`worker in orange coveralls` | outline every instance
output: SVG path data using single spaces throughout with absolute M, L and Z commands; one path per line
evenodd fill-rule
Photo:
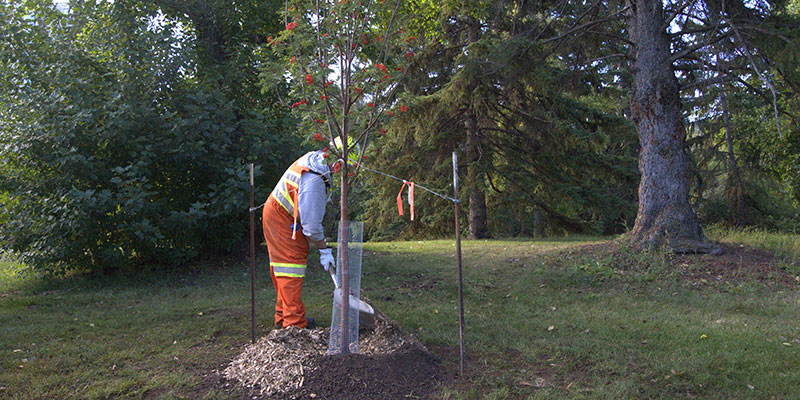
M 274 321 L 275 326 L 283 327 L 294 326 L 301 328 L 315 328 L 314 318 L 305 318 L 305 307 L 301 299 L 303 278 L 305 274 L 310 240 L 319 250 L 321 263 L 326 272 L 336 265 L 331 250 L 325 242 L 322 225 L 331 179 L 331 172 L 325 161 L 326 157 L 324 150 L 306 153 L 292 164 L 279 181 L 264 206 L 262 219 L 263 229 L 269 252 L 271 278 L 277 294 Z M 359 161 L 361 153 L 360 145 L 350 136 L 348 142 L 348 163 L 354 165 Z M 338 136 L 332 145 L 341 150 L 343 146 Z M 334 172 L 338 171 L 338 165 L 334 165 Z
M 310 241 L 318 248 L 320 253 L 320 263 L 327 272 L 335 263 L 331 249 L 327 247 L 323 232 L 322 222 L 328 197 L 327 193 L 330 188 L 331 173 L 322 150 L 307 153 L 295 161 L 286 171 L 273 190 L 263 208 L 262 220 L 263 230 L 269 253 L 271 278 L 277 294 L 274 318 L 274 326 L 285 328 L 291 326 L 311 329 L 315 327 L 314 319 L 305 317 L 305 307 L 301 299 L 303 280 L 305 273 Z

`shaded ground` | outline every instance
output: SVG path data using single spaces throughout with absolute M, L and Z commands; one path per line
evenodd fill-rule
M 598 246 L 600 238 L 577 241 L 464 241 L 467 366 L 465 379 L 456 379 L 459 354 L 457 291 L 453 241 L 366 244 L 367 248 L 391 251 L 366 257 L 362 288 L 407 332 L 413 332 L 439 361 L 430 365 L 428 355 L 365 356 L 349 362 L 336 389 L 314 382 L 316 389 L 271 397 L 227 379 L 221 373 L 250 342 L 250 284 L 248 263 L 233 261 L 176 271 L 144 270 L 139 274 L 56 279 L 18 278 L 12 268 L 0 275 L 0 398 L 29 399 L 91 399 L 142 398 L 234 399 L 323 398 L 379 398 L 504 399 L 547 398 L 672 399 L 677 398 L 794 399 L 800 391 L 800 283 L 791 281 L 798 275 L 797 240 L 777 258 L 757 249 L 791 241 L 787 238 L 764 244 L 759 237 L 743 237 L 754 249 L 728 245 L 722 256 L 679 256 L 665 252 L 636 252 L 622 247 L 612 252 L 613 242 Z M 311 267 L 303 296 L 312 316 L 330 313 L 331 281 L 325 272 Z M 256 328 L 263 336 L 270 330 L 269 307 L 275 293 L 262 262 L 257 273 L 257 310 L 268 311 Z M 339 372 L 334 361 L 316 362 L 319 371 L 305 370 L 304 380 L 326 379 Z M 437 376 L 430 381 L 412 382 L 421 376 Z
M 787 269 L 783 260 L 766 251 L 738 245 L 723 244 L 724 253 L 717 256 L 707 255 L 674 255 L 674 265 L 681 268 L 681 274 L 693 282 L 703 283 L 703 278 L 707 281 L 738 281 L 746 279 L 755 279 L 762 282 L 769 281 L 784 285 L 794 286 L 800 279 L 791 273 L 794 268 Z
M 466 374 L 462 379 L 458 375 L 459 358 L 458 347 L 435 345 L 429 351 L 414 341 L 403 342 L 398 326 L 384 317 L 384 327 L 392 326 L 393 332 L 372 333 L 362 336 L 361 350 L 367 354 L 328 357 L 324 355 L 328 333 L 325 329 L 308 349 L 316 346 L 318 350 L 303 360 L 304 370 L 289 381 L 297 382 L 299 376 L 303 385 L 277 392 L 264 393 L 259 385 L 249 387 L 218 377 L 218 385 L 226 385 L 230 393 L 240 398 L 279 399 L 369 399 L 442 398 L 441 383 L 445 388 L 445 393 L 471 393 L 480 397 L 514 398 L 519 395 L 545 391 L 567 396 L 586 390 L 584 381 L 590 380 L 596 366 L 588 359 L 571 360 L 569 370 L 563 370 L 564 359 L 547 355 L 523 362 L 515 353 L 489 354 L 477 349 L 468 349 Z M 758 281 L 770 286 L 795 287 L 800 280 L 795 273 L 797 266 L 766 251 L 738 245 L 722 244 L 723 253 L 716 255 L 658 253 L 655 257 L 626 249 L 612 241 L 571 248 L 562 261 L 568 263 L 586 257 L 610 266 L 618 273 L 636 275 L 650 271 L 661 271 L 692 286 L 708 286 Z M 396 289 L 400 294 L 409 295 L 430 290 L 429 280 L 404 277 Z M 307 335 L 309 331 L 283 331 L 277 331 L 291 340 L 298 339 L 293 335 Z M 521 258 L 504 259 L 512 267 L 525 265 Z M 505 392 L 496 388 L 502 384 L 512 388 Z M 578 333 L 589 336 L 590 330 L 581 328 Z M 374 341 L 370 348 L 364 342 Z M 392 301 L 391 295 L 383 300 Z M 641 340 L 643 346 L 649 343 Z
M 696 285 L 719 283 L 734 283 L 746 280 L 755 280 L 761 282 L 786 286 L 796 286 L 800 279 L 793 271 L 797 271 L 800 267 L 782 259 L 766 251 L 740 245 L 720 244 L 724 252 L 720 255 L 702 254 L 672 254 L 664 253 L 663 262 L 672 269 L 676 269 L 680 274 L 683 281 Z M 597 259 L 606 258 L 616 266 L 630 272 L 639 272 L 652 266 L 645 263 L 639 263 L 635 256 L 623 248 L 616 242 L 610 242 L 582 246 L 576 251 L 577 255 L 587 255 Z

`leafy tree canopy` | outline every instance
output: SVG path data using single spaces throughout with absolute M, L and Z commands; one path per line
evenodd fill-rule
M 144 262 L 166 263 L 183 261 L 199 253 L 230 250 L 246 232 L 246 162 L 256 162 L 265 187 L 279 174 L 299 142 L 285 133 L 292 120 L 256 90 L 237 90 L 254 86 L 256 75 L 253 65 L 229 62 L 213 66 L 215 71 L 227 71 L 225 76 L 201 73 L 197 49 L 207 45 L 178 18 L 170 18 L 152 3 L 75 2 L 67 13 L 56 10 L 49 1 L 4 2 L 0 9 L 3 40 L 0 50 L 0 107 L 2 114 L 0 135 L 0 187 L 4 193 L 0 243 L 21 255 L 33 268 L 55 272 L 76 268 L 111 270 Z M 226 52 L 233 58 L 246 51 L 234 46 Z

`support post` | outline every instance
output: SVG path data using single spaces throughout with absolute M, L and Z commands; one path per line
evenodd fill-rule
M 249 189 L 250 193 L 250 213 L 249 217 L 250 227 L 250 267 L 251 289 L 251 323 L 252 343 L 255 343 L 256 339 L 255 322 L 255 250 L 254 205 L 254 163 L 249 163 L 250 175 L 250 185 Z
M 458 176 L 457 157 L 456 152 L 452 152 L 454 188 L 455 223 L 456 239 L 457 263 L 458 295 L 459 299 L 459 324 L 460 346 L 460 373 L 463 377 L 465 368 L 465 327 L 464 316 L 463 293 L 462 264 L 460 225 L 459 216 L 460 202 L 458 190 Z

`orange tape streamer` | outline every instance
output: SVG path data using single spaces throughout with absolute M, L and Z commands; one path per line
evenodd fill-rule
M 403 216 L 404 214 L 402 203 L 402 193 L 406 186 L 410 187 L 409 188 L 409 193 L 408 195 L 410 207 L 410 220 L 413 221 L 415 216 L 414 205 L 414 190 L 415 184 L 412 182 L 404 181 L 403 185 L 400 190 L 398 194 L 397 199 L 398 212 L 400 216 Z
M 398 194 L 397 199 L 398 212 L 401 217 L 403 214 L 402 197 L 402 193 L 408 182 L 404 181 L 402 186 Z

